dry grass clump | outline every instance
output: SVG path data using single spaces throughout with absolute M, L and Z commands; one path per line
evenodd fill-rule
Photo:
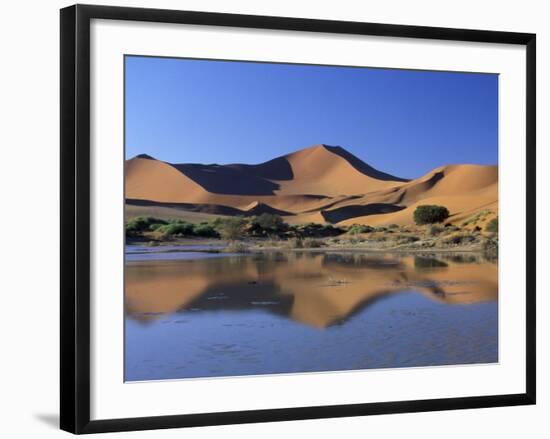
M 293 248 L 297 248 L 299 249 L 304 247 L 304 240 L 301 238 L 296 237 L 288 240 L 288 247 Z
M 225 251 L 231 253 L 249 253 L 250 251 L 249 247 L 244 243 L 239 241 L 235 241 L 230 243 L 225 247 Z
M 462 224 L 462 226 L 476 225 L 479 222 L 484 220 L 491 212 L 492 211 L 487 210 L 483 210 L 465 220 Z
M 354 224 L 348 229 L 348 233 L 352 235 L 360 234 L 365 233 L 371 233 L 375 230 L 373 227 L 366 225 Z
M 497 259 L 498 257 L 498 239 L 492 238 L 488 238 L 488 239 L 484 241 L 482 246 L 483 252 L 485 257 L 491 260 Z
M 476 237 L 472 235 L 468 234 L 460 233 L 458 234 L 452 235 L 443 239 L 442 243 L 449 245 L 461 245 L 470 244 L 476 242 Z
M 324 245 L 323 241 L 317 239 L 311 238 L 305 238 L 303 241 L 303 248 L 319 248 L 323 246 Z
M 432 236 L 436 236 L 443 232 L 445 230 L 441 227 L 436 225 L 429 225 L 427 229 L 427 235 Z
M 401 245 L 404 244 L 410 244 L 418 241 L 421 239 L 417 236 L 413 235 L 401 235 L 397 237 L 397 243 Z

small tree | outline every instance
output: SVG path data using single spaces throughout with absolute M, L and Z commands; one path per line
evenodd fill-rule
M 227 218 L 218 218 L 215 223 L 215 226 L 221 237 L 224 239 L 232 241 L 236 240 L 242 237 L 244 233 L 247 223 L 245 219 L 241 217 L 229 217 Z
M 253 226 L 257 227 L 269 233 L 274 233 L 279 232 L 284 230 L 286 225 L 283 220 L 279 215 L 267 213 L 263 213 L 252 220 Z
M 445 220 L 449 217 L 449 212 L 447 208 L 443 206 L 433 205 L 419 205 L 415 210 L 413 214 L 414 220 L 417 225 L 431 224 L 443 222 Z

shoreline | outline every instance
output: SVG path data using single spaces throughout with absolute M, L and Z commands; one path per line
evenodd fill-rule
M 237 241 L 245 247 L 245 251 L 232 251 L 228 248 L 231 244 L 223 241 L 203 240 L 194 240 L 168 242 L 156 243 L 152 245 L 147 242 L 126 242 L 124 247 L 131 246 L 141 247 L 151 250 L 146 251 L 130 252 L 134 254 L 163 253 L 178 253 L 182 252 L 191 253 L 200 253 L 237 254 L 244 255 L 258 253 L 292 252 L 297 253 L 335 253 L 339 252 L 356 253 L 376 253 L 419 254 L 442 253 L 446 254 L 453 253 L 464 253 L 485 254 L 484 250 L 478 246 L 434 247 L 403 246 L 397 247 L 340 246 L 330 245 L 323 245 L 319 247 L 311 248 L 295 248 L 283 246 L 258 246 L 258 242 Z M 163 251 L 162 247 L 171 247 Z M 203 246 L 203 248 L 195 248 L 198 246 Z

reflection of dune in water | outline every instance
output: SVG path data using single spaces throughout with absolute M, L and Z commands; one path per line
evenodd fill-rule
M 494 264 L 478 260 L 473 256 L 465 258 L 450 255 L 443 260 L 424 256 L 383 256 L 354 253 L 304 253 L 263 254 L 180 261 L 148 261 L 128 263 L 126 269 L 126 310 L 129 315 L 143 322 L 156 318 L 159 314 L 190 310 L 201 311 L 263 309 L 311 326 L 321 328 L 342 322 L 375 301 L 388 295 L 413 290 L 418 291 L 433 300 L 447 304 L 465 304 L 496 300 L 498 296 L 498 267 Z

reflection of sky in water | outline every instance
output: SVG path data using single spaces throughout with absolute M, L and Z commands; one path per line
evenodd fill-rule
M 126 261 L 166 260 L 180 260 L 203 259 L 232 255 L 227 253 L 208 253 L 205 251 L 218 251 L 223 247 L 217 246 L 194 245 L 186 246 L 185 250 L 182 250 L 181 246 L 153 246 L 149 247 L 133 245 L 127 245 L 125 252 L 125 257 Z
M 498 304 L 495 295 L 484 296 L 475 290 L 476 285 L 492 279 L 493 264 L 473 264 L 466 260 L 436 260 L 408 258 L 366 258 L 319 254 L 303 258 L 278 256 L 264 257 L 245 256 L 214 260 L 184 261 L 174 267 L 165 261 L 151 261 L 128 274 L 139 285 L 158 285 L 157 291 L 127 291 L 127 306 L 134 306 L 126 320 L 126 380 L 135 380 L 303 372 L 495 362 L 498 358 Z M 477 270 L 488 274 L 475 283 L 463 277 L 469 267 L 475 280 Z M 189 298 L 186 294 L 196 286 L 198 292 Z M 150 268 L 149 264 L 161 264 L 159 270 Z M 168 299 L 161 298 L 166 285 Z M 311 292 L 299 288 L 311 284 Z M 186 285 L 187 279 L 200 279 Z

